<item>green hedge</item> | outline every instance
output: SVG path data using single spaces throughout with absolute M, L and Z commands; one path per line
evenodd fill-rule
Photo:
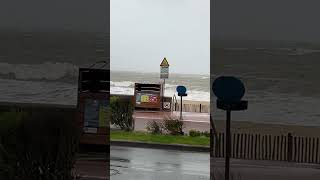
M 133 117 L 134 107 L 130 99 L 121 98 L 116 96 L 112 96 L 110 99 L 110 103 L 111 119 L 111 124 L 113 124 L 119 127 L 123 130 L 128 131 L 132 131 L 134 128 L 134 121 Z

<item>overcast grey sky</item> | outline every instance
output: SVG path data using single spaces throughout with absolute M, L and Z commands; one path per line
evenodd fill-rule
M 111 9 L 110 29 L 111 43 L 111 70 L 117 70 L 151 72 L 160 72 L 160 63 L 165 56 L 170 64 L 170 73 L 209 74 L 210 70 L 210 0 L 111 0 L 110 11 Z
M 234 38 L 239 39 L 266 40 L 284 40 L 320 42 L 320 24 L 318 19 L 320 16 L 319 6 L 320 8 L 320 0 L 214 0 L 212 6 L 211 12 L 214 14 L 212 23 L 213 31 L 212 38 L 226 38 L 230 39 Z
M 102 0 L 30 0 L 1 0 L 0 5 L 0 29 L 12 29 L 26 31 L 57 31 L 65 30 L 79 32 L 109 32 L 109 5 L 108 1 Z

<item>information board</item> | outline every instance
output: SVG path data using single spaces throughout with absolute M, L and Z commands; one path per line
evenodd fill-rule
M 159 102 L 158 95 L 154 94 L 149 94 L 137 93 L 136 98 L 136 102 L 137 104 L 146 103 L 157 103 Z
M 136 83 L 135 86 L 135 92 L 134 96 L 135 100 L 135 107 L 146 108 L 160 108 L 161 106 L 161 84 L 144 84 Z
M 88 133 L 97 133 L 97 129 L 101 127 L 106 127 L 107 121 L 107 101 L 105 100 L 90 99 L 86 99 L 85 102 L 85 106 L 84 111 L 85 109 L 84 116 L 84 131 Z
M 169 77 L 169 64 L 166 58 L 164 58 L 160 65 L 160 78 L 163 79 L 168 79 Z

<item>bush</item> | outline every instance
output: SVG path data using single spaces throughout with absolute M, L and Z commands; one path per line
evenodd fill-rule
M 203 134 L 199 131 L 195 130 L 190 130 L 189 132 L 189 136 L 194 137 L 200 136 Z
M 163 128 L 164 128 L 162 123 L 155 121 L 150 121 L 152 122 L 148 122 L 147 126 L 147 130 L 153 134 L 162 134 L 163 132 Z
M 172 135 L 184 135 L 183 128 L 183 120 L 182 122 L 179 118 L 175 117 L 167 117 L 165 118 L 164 119 L 164 127 L 167 132 Z
M 210 137 L 210 132 L 206 131 L 204 131 L 203 133 L 202 131 L 202 135 L 206 137 Z
M 80 128 L 72 121 L 74 116 L 69 116 L 62 112 L 50 110 L 46 112 L 29 114 L 13 113 L 5 113 L 0 115 L 0 125 L 1 129 L 0 134 L 0 179 L 13 180 L 18 180 L 22 179 L 27 180 L 55 180 L 60 179 L 69 180 L 73 179 L 72 170 L 74 167 L 80 134 Z
M 134 120 L 133 115 L 134 109 L 132 104 L 130 100 L 123 99 L 114 96 L 110 98 L 110 103 L 111 119 L 111 123 L 119 127 L 123 130 L 128 131 L 132 131 L 134 128 Z

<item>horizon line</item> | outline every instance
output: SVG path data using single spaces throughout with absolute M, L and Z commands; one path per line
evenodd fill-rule
M 152 71 L 153 72 L 149 71 L 147 72 L 143 72 L 136 70 L 137 71 L 133 70 L 112 70 L 110 67 L 110 72 L 125 72 L 140 73 L 145 73 L 156 74 L 160 74 L 160 72 L 156 72 Z M 196 73 L 183 73 L 177 72 L 179 73 L 168 73 L 170 74 L 174 74 L 189 75 L 203 75 L 210 76 L 210 73 L 202 73 L 204 74 Z

